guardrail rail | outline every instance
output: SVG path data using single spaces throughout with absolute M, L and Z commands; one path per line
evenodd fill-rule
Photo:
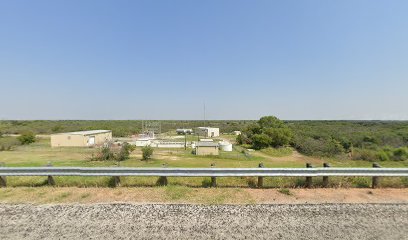
M 118 185 L 120 181 L 119 177 L 132 176 L 152 176 L 161 177 L 167 183 L 167 177 L 211 177 L 213 183 L 217 177 L 258 177 L 258 187 L 262 187 L 263 177 L 306 177 L 306 185 L 310 185 L 312 177 L 323 177 L 326 186 L 329 176 L 342 176 L 351 177 L 355 176 L 364 177 L 373 177 L 373 187 L 378 186 L 378 177 L 408 177 L 408 168 L 382 168 L 377 164 L 373 164 L 373 168 L 340 168 L 330 167 L 326 163 L 323 168 L 315 168 L 308 164 L 306 168 L 264 168 L 261 163 L 259 168 L 165 168 L 141 168 L 119 167 L 54 167 L 50 166 L 44 167 L 0 167 L 1 185 L 6 187 L 6 177 L 11 176 L 48 176 L 48 180 L 53 185 L 53 176 L 79 176 L 83 177 L 96 176 L 109 176 L 114 177 Z M 216 184 L 212 184 L 214 187 Z

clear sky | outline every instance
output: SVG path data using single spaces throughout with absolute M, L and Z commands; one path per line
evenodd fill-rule
M 275 115 L 282 119 L 408 119 L 408 1 L 337 0 L 283 1 L 266 0 L 260 1 L 216 0 L 212 1 L 172 0 L 121 1 L 87 0 L 25 0 L 1 0 L 0 5 L 0 119 L 203 119 L 203 102 L 205 102 L 207 119 L 256 119 L 264 115 Z

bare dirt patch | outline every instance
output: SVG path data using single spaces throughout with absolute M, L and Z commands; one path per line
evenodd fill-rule
M 210 204 L 296 204 L 345 203 L 408 203 L 408 189 L 370 189 L 366 188 L 358 189 L 288 189 L 284 191 L 277 189 L 259 189 L 237 188 L 194 188 L 179 186 L 168 186 L 166 187 L 151 187 L 129 188 L 125 187 L 111 188 L 87 188 L 65 187 L 54 188 L 52 187 L 29 187 L 7 188 L 0 189 L 0 203 L 32 203 L 36 204 L 57 203 L 112 203 L 116 202 L 131 203 L 187 203 Z

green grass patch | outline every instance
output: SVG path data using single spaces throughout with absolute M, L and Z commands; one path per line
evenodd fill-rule
M 282 188 L 277 191 L 282 194 L 286 195 L 290 196 L 288 195 L 292 195 L 292 194 L 288 188 Z
M 287 147 L 283 147 L 281 148 L 268 148 L 259 150 L 261 151 L 261 152 L 273 157 L 281 157 L 290 156 L 293 152 L 292 148 Z
M 89 197 L 90 197 L 91 194 L 89 193 L 82 193 L 80 196 L 81 199 L 85 199 Z
M 186 187 L 184 186 L 180 186 L 170 185 L 165 187 L 164 186 L 165 190 L 166 198 L 170 200 L 175 200 L 186 199 L 188 194 L 192 191 L 191 188 Z

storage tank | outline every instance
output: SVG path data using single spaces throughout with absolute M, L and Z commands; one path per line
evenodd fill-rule
M 224 141 L 223 142 L 219 142 L 219 147 L 221 151 L 231 152 L 232 150 L 232 144 L 228 142 Z

